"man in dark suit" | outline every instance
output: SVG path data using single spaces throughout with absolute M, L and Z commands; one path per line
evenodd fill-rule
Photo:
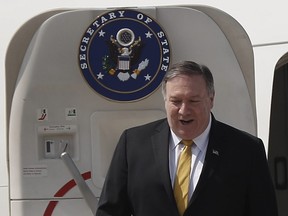
M 179 216 L 278 216 L 274 191 L 267 164 L 264 146 L 260 139 L 227 125 L 216 120 L 211 112 L 214 99 L 214 86 L 213 77 L 208 67 L 189 61 L 185 61 L 172 66 L 164 78 L 162 88 L 167 115 L 167 119 L 157 121 L 141 126 L 129 129 L 124 131 L 115 150 L 100 198 L 97 216 Z M 184 167 L 188 167 L 189 173 L 183 178 L 180 170 Z M 184 159 L 180 159 L 186 150 L 188 156 Z M 190 140 L 190 144 L 185 143 Z

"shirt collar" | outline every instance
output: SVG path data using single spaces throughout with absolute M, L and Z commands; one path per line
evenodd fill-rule
M 209 121 L 208 125 L 202 134 L 201 134 L 197 137 L 193 139 L 193 141 L 196 145 L 201 151 L 204 151 L 208 143 L 209 138 L 209 134 L 211 127 L 212 118 L 210 113 Z M 170 128 L 172 140 L 172 149 L 176 148 L 176 146 L 180 143 L 182 139 L 177 136 L 176 135 Z

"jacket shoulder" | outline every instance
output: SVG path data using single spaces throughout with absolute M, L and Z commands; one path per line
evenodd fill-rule
M 150 130 L 160 130 L 164 127 L 168 127 L 168 124 L 166 118 L 158 120 L 155 121 L 140 125 L 132 127 L 128 129 L 125 130 L 129 132 L 134 132 Z
M 240 141 L 239 142 L 243 143 L 244 146 L 246 142 L 247 143 L 261 143 L 261 145 L 263 144 L 261 139 L 256 136 L 249 133 L 243 130 L 241 130 L 237 128 L 222 122 L 215 120 L 213 123 L 211 130 L 211 135 L 214 134 L 213 136 L 215 136 L 221 139 L 229 138 L 230 139 L 231 138 L 236 142 Z

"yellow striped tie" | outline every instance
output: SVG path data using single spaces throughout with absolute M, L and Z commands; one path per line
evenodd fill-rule
M 188 194 L 190 178 L 191 162 L 192 155 L 191 152 L 191 147 L 194 141 L 190 140 L 182 140 L 182 142 L 185 146 L 179 157 L 176 175 L 175 177 L 174 188 L 174 194 L 178 209 L 180 215 L 182 216 L 187 207 L 188 203 Z

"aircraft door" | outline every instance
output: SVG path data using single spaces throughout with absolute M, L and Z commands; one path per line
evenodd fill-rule
M 9 128 L 9 144 L 10 194 L 11 216 L 49 215 L 92 215 L 75 183 L 60 157 L 62 151 L 67 150 L 94 195 L 99 197 L 112 154 L 120 134 L 125 128 L 142 124 L 165 117 L 164 102 L 159 85 L 170 64 L 182 60 L 191 60 L 205 64 L 211 69 L 215 79 L 216 95 L 213 112 L 218 119 L 256 135 L 256 122 L 253 54 L 249 38 L 239 23 L 227 14 L 217 9 L 201 6 L 157 7 L 113 10 L 109 9 L 72 10 L 60 11 L 50 14 L 36 24 L 28 22 L 29 30 L 33 24 L 35 33 L 28 37 L 22 37 L 25 31 L 17 34 L 8 49 L 6 76 L 9 92 L 7 103 L 10 112 L 7 117 Z M 27 39 L 28 49 L 22 48 L 19 64 L 15 65 L 12 53 L 18 53 L 18 45 L 21 38 Z
M 288 111 L 288 63 L 287 58 L 288 54 L 285 54 L 278 62 L 276 66 L 274 75 L 271 106 L 270 125 L 268 155 L 269 164 L 276 190 L 279 212 L 279 216 L 286 216 L 288 211 L 287 201 L 288 199 L 288 132 Z

